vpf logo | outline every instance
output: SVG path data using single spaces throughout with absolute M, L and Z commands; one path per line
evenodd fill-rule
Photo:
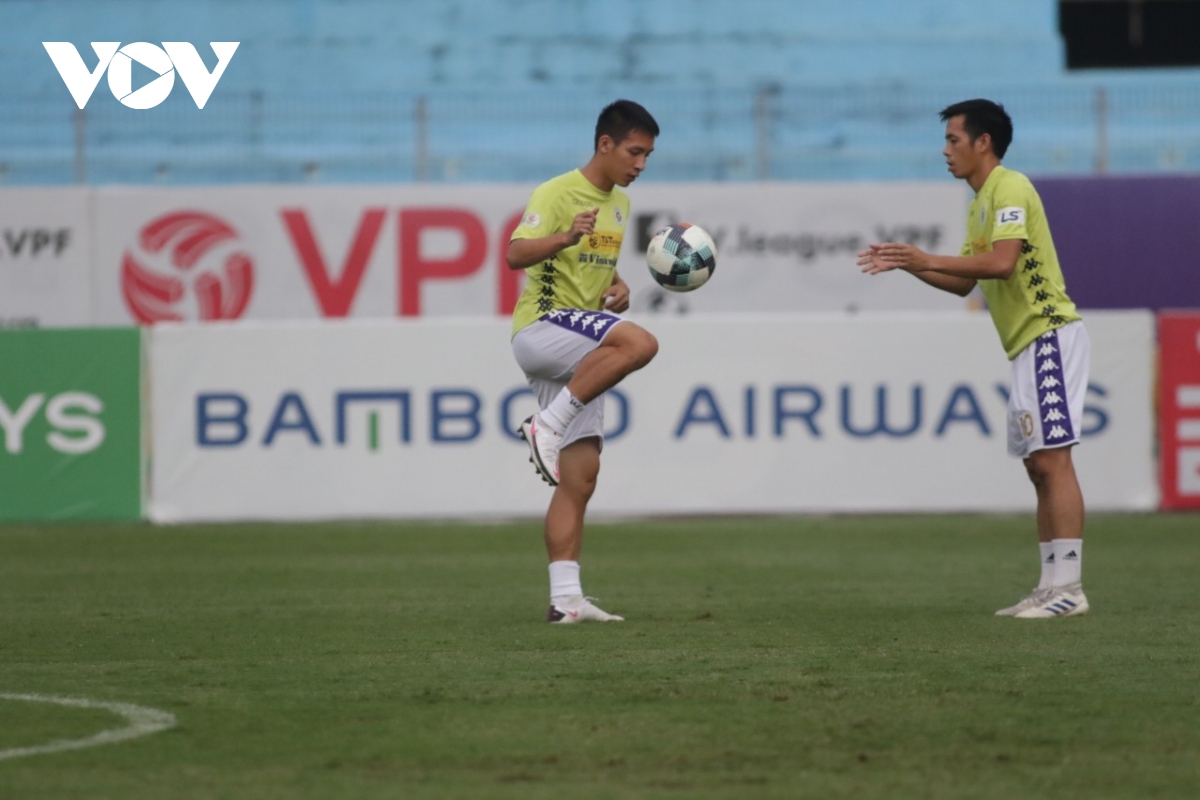
M 198 107 L 202 109 L 211 95 L 240 42 L 209 42 L 217 58 L 217 64 L 210 74 L 194 46 L 186 42 L 163 42 L 161 47 L 145 42 L 133 42 L 122 47 L 120 42 L 91 42 L 98 61 L 95 70 L 89 70 L 74 45 L 68 42 L 42 42 L 79 109 L 83 109 L 106 71 L 110 90 L 123 105 L 136 109 L 150 109 L 163 102 L 173 89 L 176 71 Z M 132 89 L 134 61 L 158 75 L 137 89 Z
M 133 318 L 143 324 L 190 319 L 219 320 L 240 318 L 248 305 L 253 287 L 253 262 L 237 245 L 238 234 L 228 223 L 214 216 L 196 211 L 179 211 L 162 216 L 147 224 L 140 232 L 136 248 L 127 249 L 122 258 L 121 284 L 122 295 Z

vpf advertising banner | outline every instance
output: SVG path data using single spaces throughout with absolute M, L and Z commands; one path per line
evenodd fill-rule
M 1164 509 L 1200 509 L 1200 312 L 1164 312 L 1158 318 L 1160 359 L 1159 427 L 1163 505 Z
M 90 325 L 92 321 L 90 191 L 83 189 L 67 188 L 0 189 L 0 328 L 34 328 Z
M 1035 495 L 1020 462 L 1005 455 L 1008 365 L 987 316 L 955 311 L 939 315 L 780 315 L 638 318 L 660 341 L 659 357 L 607 395 L 603 469 L 591 509 L 597 515 L 965 510 L 1032 510 Z M 551 491 L 536 477 L 516 428 L 536 407 L 510 351 L 508 322 L 481 319 L 378 322 L 164 325 L 149 330 L 153 432 L 151 518 L 165 523 L 192 520 L 535 516 L 543 513 Z M 1158 501 L 1151 433 L 1153 317 L 1146 312 L 1108 312 L 1087 317 L 1095 355 L 1076 463 L 1086 497 L 1092 509 L 1153 509 Z
M 512 184 L 479 186 L 243 187 L 179 188 L 103 187 L 95 192 L 94 322 L 106 325 L 185 321 L 371 318 L 510 314 L 525 277 L 504 265 L 508 241 L 534 186 Z M 967 198 L 961 185 L 934 182 L 871 184 L 648 184 L 631 187 L 632 214 L 625 224 L 619 270 L 632 289 L 634 310 L 646 313 L 962 309 L 964 301 L 903 276 L 863 280 L 855 263 L 855 251 L 876 240 L 912 241 L 929 250 L 952 253 L 960 247 Z M 662 224 L 683 220 L 702 225 L 716 238 L 719 266 L 708 291 L 691 295 L 666 294 L 649 278 L 644 253 L 651 236 Z
M 98 519 L 129 520 L 141 516 L 140 330 L 112 328 L 0 331 L 0 464 L 0 520 Z

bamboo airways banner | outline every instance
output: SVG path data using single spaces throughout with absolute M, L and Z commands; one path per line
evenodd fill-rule
M 1006 456 L 1007 363 L 987 315 L 956 312 L 948 314 L 638 317 L 660 340 L 659 356 L 607 395 L 603 472 L 591 507 L 597 515 L 902 511 L 1033 510 L 1034 493 L 1020 461 Z M 150 517 L 163 523 L 196 520 L 527 516 L 543 514 L 551 492 L 536 476 L 516 430 L 535 404 L 510 352 L 508 322 L 481 320 L 160 325 L 149 332 L 154 444 Z M 1076 462 L 1086 498 L 1092 509 L 1155 509 L 1158 499 L 1152 442 L 1153 316 L 1143 311 L 1088 314 L 1094 359 Z
M 95 519 L 138 519 L 141 514 L 141 487 L 140 330 L 127 328 L 0 331 L 0 520 Z

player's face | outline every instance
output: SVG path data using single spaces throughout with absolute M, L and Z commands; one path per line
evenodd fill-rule
M 949 172 L 957 178 L 964 179 L 973 174 L 979 166 L 983 152 L 988 147 L 983 135 L 973 141 L 963 125 L 964 117 L 960 115 L 947 119 L 945 134 L 945 146 L 942 153 L 946 160 Z
M 654 149 L 654 138 L 643 132 L 634 130 L 617 144 L 607 137 L 601 139 L 601 150 L 605 151 L 608 177 L 618 186 L 627 187 L 645 170 L 647 159 Z

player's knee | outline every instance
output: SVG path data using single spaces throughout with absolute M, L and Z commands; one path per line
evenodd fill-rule
M 1070 468 L 1070 453 L 1068 448 L 1050 449 L 1036 451 L 1023 460 L 1028 476 L 1035 486 L 1045 486 L 1057 473 Z
M 583 468 L 561 473 L 559 487 L 570 494 L 576 501 L 585 503 L 589 501 L 595 490 L 598 479 L 598 469 Z
M 1028 476 L 1031 482 L 1036 486 L 1040 486 L 1044 484 L 1046 480 L 1046 473 L 1043 464 L 1033 456 L 1024 459 L 1023 462 Z
M 638 335 L 634 338 L 631 349 L 635 364 L 638 369 L 647 365 L 657 354 L 659 346 L 657 338 L 648 332 L 640 329 Z

